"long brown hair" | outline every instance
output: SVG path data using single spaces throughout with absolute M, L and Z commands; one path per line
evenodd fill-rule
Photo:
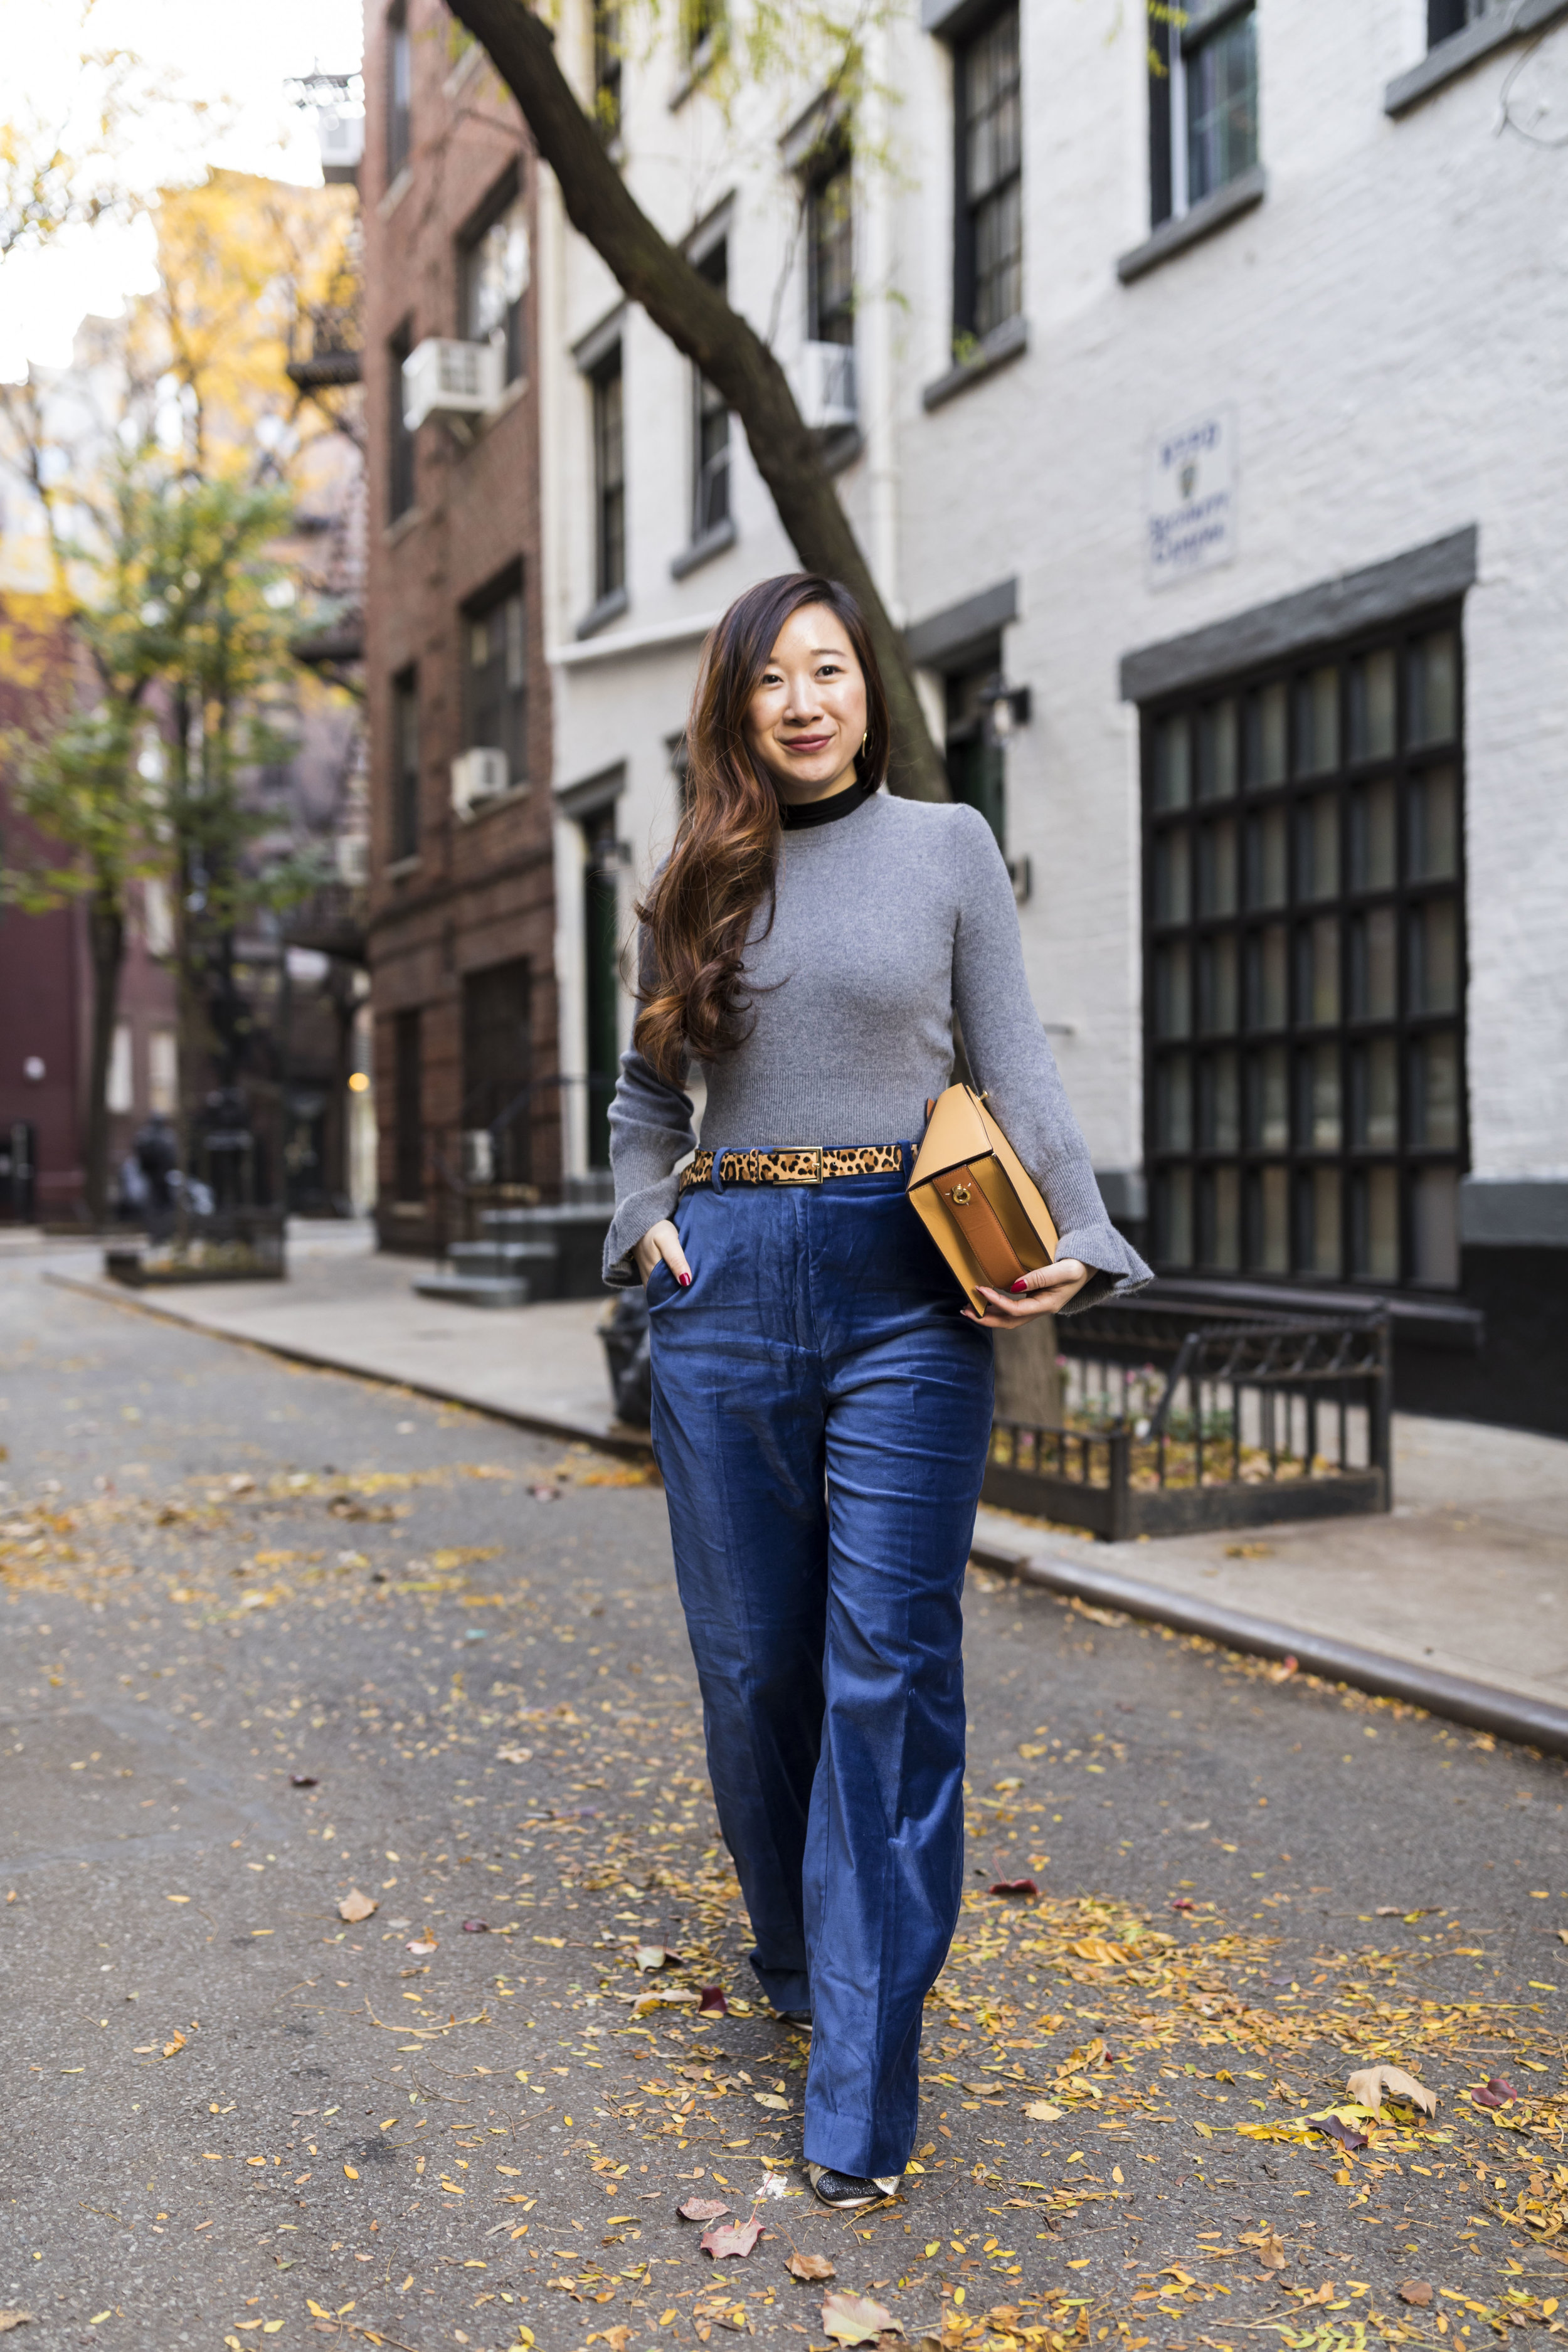
M 746 712 L 782 626 L 801 607 L 824 604 L 842 624 L 865 679 L 868 729 L 856 765 L 860 782 L 878 788 L 887 772 L 890 727 L 885 693 L 862 613 L 847 588 L 823 576 L 799 572 L 759 582 L 735 600 L 706 641 L 689 719 L 685 807 L 670 856 L 636 912 L 647 933 L 647 951 L 633 1043 L 661 1077 L 679 1086 L 689 1054 L 708 1062 L 737 1048 L 749 1034 L 751 1007 L 742 989 L 742 958 L 752 918 L 764 898 L 772 905 L 782 827 L 778 798 L 771 780 L 753 762 L 743 733 Z

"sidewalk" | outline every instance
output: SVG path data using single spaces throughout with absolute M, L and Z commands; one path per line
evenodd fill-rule
M 1568 1443 L 1531 1434 L 1401 1415 L 1394 1418 L 1394 1509 L 1392 1515 L 1125 1544 L 1095 1543 L 1044 1523 L 983 1510 L 975 1536 L 976 1561 L 1265 1654 L 1298 1654 L 1303 1666 L 1405 1696 L 1514 1737 L 1568 1751 Z M 411 1286 L 421 1262 L 375 1254 L 368 1227 L 292 1223 L 288 1281 L 133 1293 L 106 1280 L 82 1252 L 6 1268 L 11 1278 L 45 1278 L 209 1332 L 467 1404 L 530 1427 L 622 1451 L 644 1451 L 647 1436 L 614 1421 L 597 1323 L 602 1303 L 578 1300 L 490 1313 L 416 1297 Z

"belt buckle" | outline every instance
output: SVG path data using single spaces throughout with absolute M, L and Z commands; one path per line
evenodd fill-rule
M 784 1184 L 820 1185 L 823 1181 L 822 1164 L 823 1153 L 822 1147 L 790 1147 L 779 1149 L 775 1153 L 775 1167 L 780 1160 L 806 1160 L 813 1163 L 810 1172 L 798 1171 L 793 1169 L 779 1169 L 777 1181 Z

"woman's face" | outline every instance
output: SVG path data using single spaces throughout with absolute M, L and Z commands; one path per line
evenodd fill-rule
M 854 760 L 866 734 L 868 719 L 865 679 L 843 626 L 829 607 L 812 604 L 795 612 L 782 627 L 747 708 L 744 729 L 748 748 L 785 801 L 804 802 L 822 798 L 854 781 Z

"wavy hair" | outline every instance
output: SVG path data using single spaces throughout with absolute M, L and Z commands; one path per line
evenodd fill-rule
M 884 688 L 861 610 L 846 586 L 822 576 L 798 572 L 757 583 L 734 601 L 706 641 L 689 719 L 685 803 L 673 850 L 636 913 L 646 933 L 634 1044 L 661 1078 L 680 1085 L 688 1055 L 709 1062 L 736 1049 L 750 1033 L 751 1004 L 744 992 L 742 960 L 753 917 L 766 900 L 770 928 L 782 825 L 777 791 L 752 758 L 743 731 L 747 709 L 782 626 L 802 607 L 824 604 L 842 624 L 865 680 L 868 724 L 864 749 L 855 756 L 858 777 L 876 790 L 887 774 L 890 727 Z

